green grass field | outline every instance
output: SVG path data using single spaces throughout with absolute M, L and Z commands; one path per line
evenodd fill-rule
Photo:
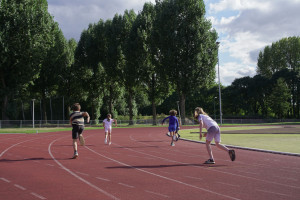
M 232 145 L 237 146 L 262 149 L 283 152 L 297 153 L 300 154 L 300 134 L 272 134 L 272 129 L 274 129 L 278 132 L 279 128 L 272 126 L 244 126 L 240 127 L 221 127 L 222 134 L 221 135 L 222 144 Z M 181 130 L 180 133 L 181 137 L 192 140 L 199 141 L 199 128 L 195 129 Z M 251 130 L 263 130 L 269 134 L 246 134 L 242 132 L 246 130 L 248 131 Z M 237 133 L 231 134 L 230 131 L 239 131 L 240 130 L 240 134 Z M 205 141 L 204 137 L 201 141 Z M 296 128 L 299 129 L 299 133 L 300 133 L 300 128 Z

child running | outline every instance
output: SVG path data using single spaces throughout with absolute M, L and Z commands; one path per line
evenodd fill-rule
M 103 120 L 103 126 L 105 130 L 105 138 L 104 142 L 105 144 L 109 143 L 107 144 L 111 145 L 111 136 L 112 128 L 112 124 L 114 121 L 116 128 L 117 126 L 117 120 L 113 119 L 111 119 L 111 114 L 108 114 L 106 119 Z
M 168 129 L 170 133 L 171 139 L 171 146 L 175 146 L 174 140 L 175 142 L 176 140 L 176 136 L 175 132 L 177 131 L 179 127 L 179 123 L 177 117 L 176 118 L 177 111 L 175 110 L 170 110 L 169 113 L 171 115 L 162 120 L 162 125 L 163 125 L 165 120 L 169 119 L 169 125 Z
M 224 151 L 228 152 L 231 159 L 233 162 L 235 159 L 235 152 L 234 150 L 230 150 L 225 146 L 221 144 L 220 145 L 221 139 L 221 135 L 220 129 L 217 123 L 203 111 L 203 109 L 199 107 L 198 106 L 195 110 L 194 114 L 199 123 L 200 133 L 200 141 L 202 138 L 202 129 L 205 128 L 207 129 L 206 140 L 206 147 L 210 158 L 206 161 L 205 160 L 204 164 L 215 164 L 215 163 L 211 147 L 211 143 L 214 138 L 217 147 Z
M 73 144 L 74 154 L 73 159 L 75 159 L 78 157 L 77 144 L 78 137 L 81 145 L 85 145 L 85 141 L 82 134 L 84 129 L 84 117 L 87 117 L 87 123 L 89 123 L 90 119 L 90 117 L 88 113 L 86 112 L 80 112 L 81 108 L 80 104 L 79 103 L 75 103 L 73 106 L 73 113 L 71 113 L 70 118 L 70 123 L 72 126 L 72 134 Z

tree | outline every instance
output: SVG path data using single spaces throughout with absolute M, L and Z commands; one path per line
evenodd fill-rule
M 71 113 L 71 105 L 77 100 L 73 98 L 73 94 L 77 92 L 78 90 L 79 89 L 75 87 L 75 85 L 73 81 L 74 74 L 73 70 L 74 66 L 75 59 L 74 61 L 74 56 L 77 45 L 77 44 L 76 40 L 72 38 L 68 41 L 66 51 L 66 63 L 61 70 L 61 74 L 58 77 L 58 86 L 59 84 L 58 91 L 59 96 L 63 96 L 65 100 L 65 102 L 64 106 L 67 105 L 67 112 L 65 112 L 65 116 L 64 116 L 63 120 L 68 118 Z
M 134 123 L 133 122 L 134 112 L 134 107 L 135 103 L 134 101 L 136 90 L 141 86 L 139 83 L 140 73 L 141 69 L 139 65 L 136 63 L 138 55 L 134 54 L 135 46 L 134 40 L 136 39 L 133 32 L 132 31 L 132 26 L 136 18 L 136 15 L 133 10 L 129 11 L 126 10 L 123 16 L 122 27 L 122 32 L 124 44 L 122 47 L 125 56 L 124 61 L 125 61 L 122 70 L 122 80 L 126 91 L 128 108 L 129 110 L 129 114 L 130 124 Z
M 47 38 L 48 38 L 51 30 L 52 18 L 48 12 L 47 7 L 47 0 L 42 0 L 38 1 L 32 0 L 25 0 L 21 1 L 15 0 L 1 0 L 0 13 L 0 19 L 1 23 L 0 30 L 0 78 L 1 83 L 0 90 L 2 106 L 2 119 L 7 119 L 6 112 L 9 100 L 21 90 L 26 90 L 31 83 L 38 77 L 43 58 L 49 47 Z
M 115 119 L 118 113 L 116 110 L 115 104 L 118 100 L 124 96 L 123 88 L 122 75 L 122 70 L 124 63 L 124 56 L 122 46 L 124 42 L 124 38 L 122 36 L 122 15 L 115 15 L 112 21 L 108 19 L 105 23 L 105 37 L 106 41 L 105 48 L 105 56 L 103 64 L 105 71 L 105 90 L 108 97 L 104 104 L 108 104 L 108 113 L 112 114 Z M 123 111 L 126 109 L 120 109 Z
M 271 108 L 278 118 L 282 118 L 288 113 L 289 107 L 290 106 L 288 100 L 290 99 L 290 95 L 291 95 L 288 87 L 284 80 L 285 79 L 279 78 L 273 88 L 272 92 L 270 96 L 270 106 Z
M 43 119 L 47 121 L 46 103 L 46 99 L 56 95 L 59 85 L 58 86 L 59 81 L 58 78 L 62 75 L 63 71 L 67 66 L 68 63 L 67 58 L 67 42 L 61 30 L 59 29 L 58 24 L 53 21 L 51 27 L 52 27 L 48 38 L 48 44 L 49 48 L 44 55 L 43 62 L 42 60 L 40 72 L 37 79 L 34 80 L 33 92 L 41 98 L 42 104 Z
M 300 111 L 300 89 L 299 85 L 300 73 L 300 37 L 290 37 L 288 38 L 284 38 L 274 43 L 270 46 L 265 47 L 264 51 L 261 51 L 259 54 L 257 68 L 257 73 L 265 77 L 270 78 L 276 73 L 281 71 L 285 69 L 293 73 L 292 79 L 290 80 L 288 85 L 290 90 L 292 94 L 291 103 L 292 103 L 293 115 L 295 118 L 300 116 L 299 109 Z
M 184 120 L 185 117 L 185 103 L 187 95 L 195 88 L 199 88 L 199 86 L 207 86 L 214 82 L 215 74 L 215 66 L 217 62 L 217 47 L 216 43 L 217 37 L 217 33 L 212 29 L 211 22 L 205 19 L 205 6 L 203 0 L 191 0 L 187 1 L 173 0 L 167 0 L 165 1 L 156 1 L 157 17 L 154 25 L 157 37 L 155 40 L 160 52 L 161 65 L 160 70 L 166 75 L 167 79 L 170 83 L 175 85 L 179 97 L 180 103 L 181 114 Z
M 104 54 L 102 51 L 103 49 L 101 45 L 102 43 L 98 39 L 102 40 L 100 33 L 104 33 L 103 29 L 104 25 L 103 21 L 101 20 L 96 24 L 90 24 L 88 29 L 82 32 L 77 48 L 75 52 L 75 57 L 74 72 L 76 83 L 80 92 L 77 92 L 77 99 L 86 101 L 88 106 L 91 110 L 91 119 L 98 119 L 100 116 L 100 110 L 102 102 L 103 90 L 104 74 L 105 76 L 104 70 L 103 63 L 102 65 Z

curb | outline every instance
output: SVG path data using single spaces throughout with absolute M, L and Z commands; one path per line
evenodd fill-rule
M 252 148 L 244 147 L 229 145 L 224 145 L 227 147 L 238 149 L 254 151 L 268 153 L 284 155 L 300 157 L 300 154 L 295 153 L 283 152 L 274 151 L 261 149 Z M 205 144 L 205 142 L 197 141 L 181 138 L 179 139 L 184 141 L 198 143 Z M 214 145 L 216 144 L 211 144 Z

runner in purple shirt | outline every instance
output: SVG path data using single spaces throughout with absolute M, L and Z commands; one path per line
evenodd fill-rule
M 170 110 L 169 114 L 171 115 L 162 120 L 162 124 L 164 124 L 164 121 L 168 119 L 169 119 L 169 125 L 168 129 L 170 133 L 171 139 L 171 146 L 175 146 L 174 141 L 176 141 L 176 137 L 175 133 L 178 128 L 179 128 L 179 124 L 178 120 L 176 116 L 177 112 L 176 110 Z

